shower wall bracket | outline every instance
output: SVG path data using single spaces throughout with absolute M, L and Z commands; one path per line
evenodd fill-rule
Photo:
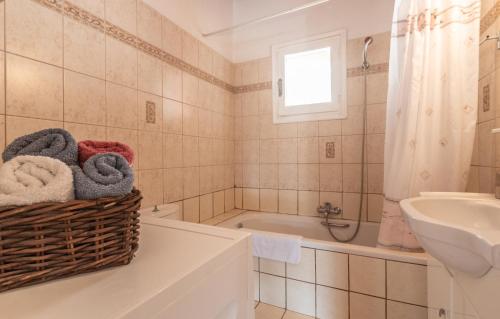
M 496 40 L 496 49 L 499 50 L 500 50 L 500 34 L 495 37 L 491 37 L 491 35 L 487 35 L 483 41 L 481 41 L 479 45 L 481 45 L 487 41 Z

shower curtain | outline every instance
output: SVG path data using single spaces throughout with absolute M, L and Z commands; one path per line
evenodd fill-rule
M 389 71 L 389 82 L 386 123 L 384 179 L 384 206 L 378 242 L 380 246 L 408 250 L 419 250 L 420 246 L 403 218 L 399 203 L 403 199 L 419 195 L 423 191 L 465 191 L 471 160 L 477 115 L 478 85 L 480 0 L 396 0 L 393 18 Z

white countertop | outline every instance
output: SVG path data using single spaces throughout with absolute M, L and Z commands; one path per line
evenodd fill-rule
M 243 243 L 249 235 L 241 232 L 168 220 L 159 221 L 148 218 L 141 218 L 139 249 L 133 261 L 129 265 L 78 276 L 14 290 L 0 294 L 0 318 L 7 319 L 35 318 L 40 319 L 69 318 L 73 319 L 106 318 L 122 318 L 137 310 L 161 294 L 163 303 L 176 296 L 176 290 L 181 289 L 183 280 L 189 277 L 194 280 L 203 273 L 203 267 L 216 257 L 228 251 L 231 247 Z

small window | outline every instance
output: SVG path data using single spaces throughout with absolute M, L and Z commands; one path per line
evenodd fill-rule
M 279 123 L 346 118 L 346 90 L 345 86 L 346 80 L 346 68 L 345 57 L 346 35 L 345 31 L 339 31 L 289 43 L 273 46 L 273 117 L 275 123 Z

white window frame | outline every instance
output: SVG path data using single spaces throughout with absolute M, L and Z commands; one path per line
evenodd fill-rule
M 273 97 L 273 119 L 274 123 L 283 123 L 347 118 L 346 95 L 346 47 L 347 37 L 345 29 L 332 32 L 326 33 L 299 40 L 272 46 L 273 81 L 272 85 Z M 328 103 L 309 104 L 285 107 L 285 98 L 284 59 L 285 55 L 318 49 L 330 46 L 331 52 L 331 89 L 332 101 Z

